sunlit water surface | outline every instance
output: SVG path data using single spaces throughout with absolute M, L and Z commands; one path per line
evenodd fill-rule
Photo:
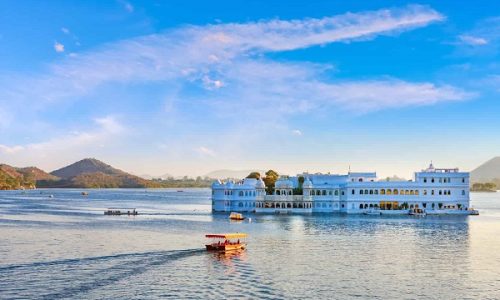
M 315 298 L 344 299 L 349 298 L 446 299 L 453 298 L 500 299 L 500 194 L 472 194 L 472 204 L 482 212 L 480 216 L 463 217 L 355 216 L 323 214 L 309 215 L 249 215 L 251 222 L 230 222 L 226 214 L 211 214 L 209 189 L 173 190 L 90 190 L 88 196 L 81 196 L 81 190 L 0 191 L 0 298 L 61 298 L 84 299 L 123 298 L 269 298 Z M 249 232 L 248 247 L 246 252 L 224 255 L 208 253 L 203 250 L 204 233 Z M 141 216 L 103 216 L 106 207 L 136 207 Z

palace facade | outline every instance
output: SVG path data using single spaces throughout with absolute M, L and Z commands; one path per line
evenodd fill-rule
M 227 182 L 215 181 L 212 186 L 212 211 L 222 212 L 291 213 L 362 213 L 375 210 L 385 214 L 400 214 L 405 213 L 414 208 L 424 209 L 427 214 L 466 214 L 470 211 L 469 184 L 469 172 L 460 172 L 457 168 L 449 169 L 437 169 L 431 164 L 428 168 L 414 174 L 414 179 L 409 181 L 378 181 L 375 172 L 360 173 L 356 172 L 350 172 L 344 175 L 302 173 L 295 176 L 282 176 L 276 181 L 273 195 L 266 194 L 266 187 L 262 179 L 246 178 L 238 182 Z

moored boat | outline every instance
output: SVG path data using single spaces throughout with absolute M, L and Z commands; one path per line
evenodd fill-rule
M 246 244 L 243 240 L 248 236 L 244 233 L 227 233 L 225 234 L 207 234 L 206 237 L 212 240 L 209 244 L 206 244 L 206 251 L 227 251 L 242 250 L 246 248 Z
M 245 218 L 241 213 L 231 212 L 231 215 L 230 213 L 229 219 L 234 220 L 244 220 Z
M 422 209 L 418 208 L 415 208 L 410 210 L 409 215 L 416 216 L 426 216 L 426 212 Z
M 362 213 L 365 215 L 381 215 L 381 212 L 378 210 L 369 210 Z

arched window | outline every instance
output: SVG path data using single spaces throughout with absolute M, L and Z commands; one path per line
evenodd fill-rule
M 276 190 L 276 195 L 280 195 L 280 190 Z
M 329 190 L 328 193 L 328 195 L 332 195 L 332 190 Z
M 359 178 L 359 182 L 363 182 L 363 179 L 361 178 Z
M 365 189 L 364 193 L 367 194 L 369 193 L 367 189 Z
M 241 202 L 239 202 L 238 205 L 239 207 L 243 207 L 243 203 Z
M 465 195 L 465 190 L 462 190 L 462 195 Z
M 373 194 L 373 190 L 371 190 L 370 189 L 369 194 Z
M 360 204 L 359 207 L 359 209 L 363 209 L 363 204 Z
M 322 195 L 326 195 L 326 190 L 322 190 Z
M 432 178 L 431 181 L 433 184 L 435 182 L 434 178 Z
M 385 195 L 385 189 L 381 189 L 380 192 L 381 195 Z
M 239 195 L 241 198 L 244 194 L 243 191 L 239 191 Z
M 442 191 L 440 189 L 439 191 L 439 195 L 442 195 Z
M 433 190 L 431 190 L 431 195 L 435 195 L 435 191 Z
M 352 193 L 354 196 L 355 192 L 355 191 L 356 190 L 352 189 Z
M 391 189 L 387 189 L 387 190 L 386 194 L 389 195 L 393 194 L 392 193 L 392 190 Z
M 287 206 L 287 208 L 292 208 L 292 207 L 291 203 L 288 203 Z
M 363 194 L 363 190 L 361 189 L 359 192 L 359 194 Z
M 290 190 L 288 194 L 291 195 L 292 195 L 292 191 Z
M 338 196 L 338 190 L 335 190 L 335 194 L 334 192 L 335 196 Z
M 419 195 L 419 190 L 416 190 L 414 191 L 415 195 Z
M 405 190 L 405 195 L 410 195 L 410 191 L 409 190 Z
M 393 192 L 394 195 L 398 195 L 398 190 L 396 189 L 394 189 Z
M 378 190 L 374 190 L 374 194 L 377 195 L 378 195 Z
M 368 208 L 368 204 L 365 204 L 364 207 L 366 210 Z

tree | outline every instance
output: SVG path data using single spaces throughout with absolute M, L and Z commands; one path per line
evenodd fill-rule
M 268 170 L 265 174 L 266 175 L 263 180 L 264 180 L 266 186 L 266 190 L 267 194 L 273 194 L 275 185 L 275 183 L 279 177 L 279 175 L 276 171 L 272 170 Z
M 259 179 L 261 178 L 261 174 L 258 172 L 252 172 L 245 178 L 252 178 Z

